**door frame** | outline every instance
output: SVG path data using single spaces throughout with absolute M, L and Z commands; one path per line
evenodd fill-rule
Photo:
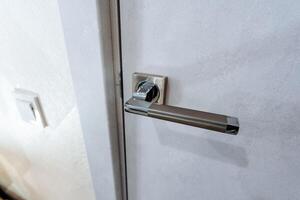
M 124 101 L 123 96 L 124 98 L 123 87 L 123 76 L 122 53 L 122 46 L 121 23 L 121 9 L 120 0 L 110 0 L 110 15 L 111 25 L 112 43 L 114 68 L 115 92 L 116 106 L 118 125 L 119 146 L 119 150 L 120 154 L 119 155 L 121 175 L 122 193 L 122 200 L 129 200 L 128 193 L 127 171 L 126 148 L 126 143 L 124 115 Z
M 126 145 L 124 131 L 123 91 L 122 86 L 122 57 L 121 40 L 120 17 L 120 4 L 119 0 L 58 0 L 58 5 L 61 18 L 69 64 L 83 133 L 92 181 L 95 193 L 96 199 L 117 200 L 128 200 L 127 189 Z

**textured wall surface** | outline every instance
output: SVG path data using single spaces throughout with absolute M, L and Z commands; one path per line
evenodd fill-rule
M 129 189 L 129 199 L 134 200 L 163 200 L 167 199 L 178 200 L 266 200 L 299 199 L 300 193 L 300 129 L 299 125 L 300 109 L 300 0 L 253 0 L 215 0 L 209 1 L 197 0 L 125 0 L 121 1 L 123 52 L 124 92 L 126 101 L 131 95 L 131 73 L 136 72 L 159 74 L 168 76 L 167 104 L 240 117 L 241 128 L 238 136 L 228 136 L 201 129 L 130 114 L 125 114 Z
M 0 180 L 2 184 L 19 193 L 24 197 L 31 200 L 41 200 L 94 199 L 94 193 L 89 171 L 78 112 L 73 91 L 72 81 L 64 43 L 64 39 L 57 2 L 49 0 L 45 1 L 33 0 L 29 1 L 5 0 L 0 2 L 0 106 Z M 13 91 L 16 86 L 39 94 L 49 126 L 43 130 L 23 122 L 20 118 L 15 103 Z

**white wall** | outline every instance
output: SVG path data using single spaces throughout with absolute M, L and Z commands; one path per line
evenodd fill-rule
M 0 5 L 0 182 L 6 186 L 12 188 L 24 197 L 31 200 L 67 200 L 84 199 L 91 200 L 95 198 L 88 166 L 79 117 L 74 94 L 68 60 L 64 43 L 64 39 L 57 2 L 52 0 L 32 0 L 28 1 L 8 0 L 1 0 Z M 21 121 L 17 110 L 12 92 L 15 87 L 31 90 L 39 94 L 49 126 L 44 131 Z

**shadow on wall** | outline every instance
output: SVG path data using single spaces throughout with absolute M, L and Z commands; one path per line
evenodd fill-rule
M 171 130 L 166 126 L 160 124 L 163 123 L 154 123 L 160 140 L 163 145 L 169 146 L 173 148 L 178 149 L 181 151 L 189 152 L 201 157 L 201 156 L 225 163 L 231 164 L 240 167 L 246 168 L 249 162 L 247 156 L 246 150 L 242 147 L 211 139 L 199 137 L 182 132 Z
M 1 148 L 0 149 L 0 186 L 6 193 L 10 195 L 14 198 L 19 200 L 32 199 L 33 196 L 38 198 L 39 200 L 37 193 L 32 188 L 26 181 L 24 177 L 29 169 L 30 167 L 30 163 L 28 159 L 27 159 L 25 155 L 5 149 Z

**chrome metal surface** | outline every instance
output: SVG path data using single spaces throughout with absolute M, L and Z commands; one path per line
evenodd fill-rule
M 139 76 L 141 75 L 136 73 L 133 76 L 134 79 L 133 84 L 134 84 L 133 97 L 131 98 L 125 103 L 124 108 L 126 112 L 137 114 L 169 121 L 188 125 L 206 129 L 220 132 L 235 135 L 239 132 L 239 125 L 238 118 L 229 116 L 206 112 L 172 106 L 165 105 L 156 103 L 160 100 L 163 102 L 164 99 L 160 99 L 161 95 L 161 90 L 165 92 L 166 81 L 166 77 L 155 76 L 151 75 L 143 74 L 143 76 Z M 155 92 L 155 88 L 159 90 L 159 92 Z M 161 83 L 158 87 L 157 83 Z M 147 78 L 148 75 L 151 78 Z M 156 83 L 152 82 L 156 80 Z
M 134 93 L 138 90 L 141 83 L 146 82 L 154 83 L 158 88 L 159 94 L 156 99 L 155 103 L 160 104 L 164 104 L 165 100 L 165 91 L 167 84 L 167 78 L 166 76 L 156 75 L 143 73 L 139 73 L 135 72 L 137 73 L 133 73 L 132 78 L 132 92 Z
M 138 89 L 133 93 L 133 97 L 137 99 L 142 100 L 149 102 L 156 102 L 159 96 L 159 92 L 158 87 L 152 82 L 148 81 L 144 81 L 140 83 L 139 84 Z
M 126 102 L 124 106 L 126 112 L 128 112 L 141 115 L 160 119 L 192 126 L 220 132 L 235 135 L 238 133 L 239 128 L 239 124 L 238 119 L 234 117 L 217 114 L 200 111 L 177 107 L 165 105 L 161 105 L 132 98 Z

